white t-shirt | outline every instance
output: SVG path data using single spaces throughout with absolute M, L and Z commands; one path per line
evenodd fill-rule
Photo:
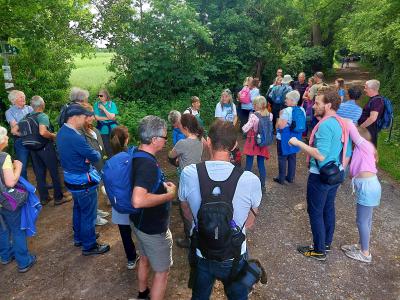
M 245 170 L 238 182 L 236 190 L 233 199 L 233 219 L 238 226 L 242 227 L 246 220 L 249 214 L 250 208 L 258 208 L 260 204 L 262 196 L 261 185 L 259 178 L 251 172 Z M 183 169 L 181 174 L 178 193 L 180 201 L 187 201 L 194 216 L 196 221 L 201 202 L 201 196 L 197 169 L 195 164 L 191 164 Z M 206 164 L 207 171 L 211 179 L 217 181 L 224 181 L 231 175 L 234 165 L 229 162 L 223 161 L 207 161 Z M 242 245 L 241 254 L 246 253 L 246 241 L 244 241 Z M 201 252 L 197 249 L 197 255 L 201 257 Z M 245 234 L 245 228 L 243 228 L 243 233 Z
M 234 118 L 237 114 L 236 109 L 236 107 L 234 103 L 229 104 L 225 104 L 224 103 L 223 108 L 220 103 L 217 103 L 215 111 L 215 117 L 217 118 L 221 118 L 225 121 L 228 121 L 233 123 L 234 119 Z
M 287 121 L 287 123 L 285 127 L 289 127 L 291 125 L 292 121 L 292 115 L 293 107 L 288 107 L 284 109 L 283 108 L 280 118 Z M 281 135 L 279 131 L 278 130 L 276 137 L 279 140 L 281 140 Z M 303 107 L 300 107 L 304 114 L 305 117 L 306 115 L 305 111 Z
M 199 114 L 199 111 L 194 109 L 192 107 L 190 108 L 191 110 L 190 112 L 189 108 L 184 111 L 183 114 L 193 114 L 191 115 L 195 116 Z

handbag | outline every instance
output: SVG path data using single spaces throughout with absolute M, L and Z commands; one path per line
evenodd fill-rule
M 5 184 L 4 176 L 2 167 L 6 158 L 8 154 L 1 151 L 0 156 L 0 203 L 1 207 L 9 211 L 14 211 L 23 205 L 24 205 L 27 200 L 28 196 L 27 192 L 19 182 L 13 188 L 8 188 Z
M 344 170 L 342 169 L 337 165 L 335 161 L 330 161 L 327 163 L 322 167 L 320 167 L 317 160 L 315 160 L 318 168 L 319 168 L 320 176 L 321 181 L 326 184 L 331 185 L 341 184 L 344 180 Z

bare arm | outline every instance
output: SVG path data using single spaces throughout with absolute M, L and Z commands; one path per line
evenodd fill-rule
M 172 182 L 167 182 L 163 184 L 167 190 L 167 192 L 163 194 L 153 194 L 148 192 L 147 189 L 140 187 L 134 187 L 132 195 L 132 205 L 136 208 L 144 208 L 153 207 L 173 200 L 176 196 L 176 187 Z
M 14 187 L 15 185 L 18 181 L 21 173 L 22 167 L 22 162 L 15 160 L 13 164 L 13 169 L 3 169 L 4 181 L 6 182 L 4 182 L 7 187 Z
M 19 129 L 17 122 L 14 120 L 10 122 L 10 124 L 11 130 L 10 130 L 12 134 L 16 136 L 20 136 Z
M 233 125 L 236 126 L 238 119 L 237 115 L 234 116 Z
M 178 154 L 175 149 L 174 147 L 168 154 L 168 157 L 171 158 L 175 158 L 179 155 Z
M 104 117 L 96 116 L 96 119 L 100 121 L 105 120 L 115 120 L 115 114 L 113 113 L 108 112 L 106 108 L 103 106 L 105 105 L 99 104 L 99 109 L 101 109 L 107 117 Z
M 193 216 L 189 205 L 187 201 L 181 201 L 180 203 L 183 213 L 184 218 L 188 221 L 192 223 L 193 221 Z
M 285 128 L 288 122 L 289 121 L 280 118 L 277 120 L 276 127 L 276 128 L 281 129 Z
M 254 229 L 256 216 L 258 215 L 258 208 L 252 208 L 249 212 L 248 216 L 246 220 L 245 225 L 246 229 L 250 229 L 250 230 Z
M 295 146 L 299 147 L 301 150 L 305 152 L 312 157 L 319 161 L 322 161 L 326 158 L 317 150 L 319 149 L 310 146 L 301 141 L 300 141 L 296 138 L 294 137 L 289 140 L 289 144 Z
M 45 138 L 55 140 L 56 136 L 56 134 L 50 132 L 45 125 L 39 125 L 39 131 L 40 135 L 44 137 Z
M 375 111 L 371 111 L 370 114 L 370 116 L 359 126 L 365 128 L 369 126 L 374 123 L 377 119 L 379 114 L 379 112 Z

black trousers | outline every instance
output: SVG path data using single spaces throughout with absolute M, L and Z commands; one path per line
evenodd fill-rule
M 136 249 L 134 243 L 132 239 L 132 230 L 130 226 L 131 225 L 118 225 L 118 226 L 123 244 L 126 255 L 128 261 L 135 261 L 136 259 Z
M 53 186 L 54 192 L 54 200 L 61 200 L 63 196 L 59 173 L 58 160 L 54 145 L 51 141 L 45 147 L 39 150 L 35 151 L 30 151 L 31 156 L 33 165 L 33 169 L 36 177 L 37 182 L 37 186 L 40 198 L 43 201 L 47 199 L 49 195 L 48 190 L 46 183 L 46 170 L 49 170 L 50 175 L 52 179 Z
M 276 129 L 276 124 L 278 117 L 279 119 L 279 114 L 282 109 L 284 108 L 283 104 L 277 104 L 273 103 L 272 106 L 273 122 L 273 128 Z

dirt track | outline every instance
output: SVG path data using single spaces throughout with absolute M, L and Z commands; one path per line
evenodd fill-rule
M 260 259 L 268 269 L 269 281 L 266 286 L 257 285 L 249 299 L 400 299 L 400 185 L 382 173 L 379 174 L 383 190 L 381 204 L 375 211 L 371 244 L 373 262 L 369 265 L 350 260 L 340 250 L 341 243 L 356 242 L 358 235 L 355 223 L 355 207 L 349 181 L 345 182 L 340 188 L 336 199 L 336 210 L 337 220 L 332 252 L 328 256 L 327 261 L 323 263 L 304 258 L 295 251 L 297 244 L 311 243 L 311 233 L 305 208 L 298 210 L 294 207 L 300 203 L 305 203 L 305 193 L 307 174 L 304 154 L 299 154 L 296 179 L 294 184 L 282 187 L 272 182 L 271 178 L 277 174 L 276 148 L 272 147 L 272 157 L 267 163 L 267 193 L 263 200 L 255 231 L 249 234 L 249 251 L 251 256 Z M 28 240 L 31 251 L 38 255 L 38 264 L 26 274 L 17 274 L 15 263 L 5 266 L 0 266 L 0 299 L 128 299 L 137 295 L 136 272 L 127 270 L 125 258 L 117 227 L 113 225 L 107 225 L 96 229 L 101 233 L 100 241 L 111 244 L 111 251 L 103 256 L 93 257 L 82 257 L 80 250 L 72 245 L 72 226 L 71 222 L 72 202 L 59 207 L 47 206 L 42 211 L 38 224 L 39 234 L 35 237 Z M 185 251 L 174 246 L 173 250 L 174 264 L 171 270 L 166 299 L 190 299 L 190 290 L 186 288 L 188 273 Z M 173 206 L 171 228 L 174 238 L 182 236 L 183 232 L 177 207 Z M 355 68 L 337 74 L 347 80 L 366 79 L 368 74 L 362 74 Z M 221 285 L 217 284 L 212 299 L 224 299 Z M 168 176 L 172 178 L 175 170 L 166 164 L 164 151 L 162 165 L 166 167 Z M 100 201 L 101 208 L 109 210 L 104 201 Z

